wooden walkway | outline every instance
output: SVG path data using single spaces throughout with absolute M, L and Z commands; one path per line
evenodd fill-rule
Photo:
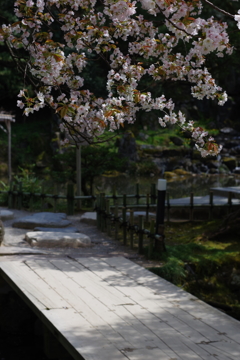
M 212 190 L 215 195 L 223 196 L 227 197 L 229 193 L 230 192 L 234 198 L 240 199 L 240 186 L 235 186 L 233 187 L 221 187 L 213 188 L 212 187 L 211 192 Z
M 0 264 L 0 274 L 25 301 L 49 329 L 57 337 L 74 359 L 98 360 L 240 360 L 240 322 L 233 319 L 132 262 L 122 257 L 98 258 L 51 258 L 43 257 L 21 261 L 1 259 Z

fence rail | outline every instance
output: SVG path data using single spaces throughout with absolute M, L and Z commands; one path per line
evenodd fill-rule
M 68 215 L 73 215 L 75 211 L 76 200 L 83 200 L 91 202 L 91 206 L 88 208 L 96 209 L 97 205 L 97 195 L 79 196 L 75 196 L 74 185 L 72 184 L 68 184 L 66 194 L 64 195 L 58 194 L 56 189 L 55 194 L 45 193 L 44 191 L 44 187 L 42 187 L 42 192 L 24 191 L 22 189 L 22 184 L 11 182 L 9 190 L 0 190 L 0 194 L 6 194 L 8 199 L 8 207 L 20 209 L 24 208 L 24 196 L 28 201 L 28 208 L 31 210 L 36 209 L 36 205 L 34 209 L 34 200 L 41 200 L 39 207 L 39 210 L 43 211 L 45 206 L 46 199 L 53 199 L 53 211 L 58 212 L 58 200 L 66 200 L 65 205 L 65 210 Z M 139 194 L 139 184 L 136 184 L 136 194 L 124 194 L 120 195 L 113 191 L 112 195 L 106 195 L 102 193 L 105 199 L 110 201 L 109 206 L 114 209 L 116 205 L 129 208 L 127 209 L 144 209 L 146 212 L 146 216 L 148 219 L 148 214 L 151 209 L 155 212 L 157 205 L 157 193 L 155 184 L 151 184 L 149 194 Z M 228 199 L 227 203 L 221 205 L 214 203 L 214 196 L 213 192 L 210 192 L 209 197 L 209 202 L 204 204 L 197 204 L 194 200 L 194 193 L 191 193 L 189 203 L 181 204 L 170 204 L 170 196 L 168 192 L 166 196 L 165 206 L 167 214 L 167 220 L 169 220 L 170 210 L 176 208 L 189 208 L 192 215 L 190 215 L 190 220 L 193 220 L 192 216 L 195 208 L 210 208 L 210 214 L 212 210 L 217 207 L 226 207 L 230 210 L 235 206 L 240 206 L 239 204 L 233 204 L 233 192 L 228 192 Z M 144 203 L 140 203 L 141 199 L 146 199 Z

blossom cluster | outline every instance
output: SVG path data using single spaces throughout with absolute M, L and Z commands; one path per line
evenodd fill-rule
M 47 105 L 53 108 L 62 119 L 62 127 L 71 134 L 84 133 L 91 137 L 100 135 L 107 129 L 113 132 L 126 122 L 131 123 L 135 121 L 137 112 L 141 110 L 148 111 L 155 110 L 159 111 L 159 122 L 161 126 L 176 124 L 191 131 L 197 147 L 203 155 L 218 153 L 219 148 L 203 129 L 193 127 L 192 121 L 187 123 L 184 114 L 174 112 L 174 102 L 163 95 L 156 97 L 149 91 L 143 91 L 141 85 L 144 78 L 149 77 L 156 83 L 166 80 L 173 81 L 185 81 L 191 83 L 191 95 L 198 99 L 216 99 L 221 106 L 227 101 L 227 95 L 215 81 L 206 66 L 206 57 L 212 53 L 219 57 L 231 54 L 233 50 L 229 42 L 226 23 L 213 17 L 206 19 L 202 18 L 203 1 L 167 0 L 103 0 L 102 6 L 95 0 L 16 0 L 15 11 L 18 21 L 9 25 L 3 25 L 0 31 L 0 40 L 6 43 L 15 59 L 18 59 L 20 65 L 32 80 L 37 95 L 31 98 L 26 90 L 22 90 L 19 95 L 18 105 L 27 115 Z M 98 97 L 86 88 L 84 80 L 84 71 L 87 64 L 100 57 L 108 67 L 106 82 L 106 90 L 108 95 L 104 98 Z M 234 17 L 240 29 L 240 13 Z

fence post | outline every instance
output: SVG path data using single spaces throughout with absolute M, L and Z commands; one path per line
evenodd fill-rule
M 136 186 L 136 204 L 139 205 L 139 183 L 137 183 Z
M 139 236 L 138 241 L 138 253 L 141 254 L 143 253 L 143 227 L 144 229 L 143 222 L 143 215 L 139 215 L 139 233 L 138 238 Z
M 13 183 L 14 185 L 13 181 L 10 181 L 10 184 L 8 194 L 8 208 L 12 209 L 13 205 L 13 193 L 12 195 L 13 187 Z
M 114 221 L 115 231 L 115 240 L 118 240 L 118 231 L 119 227 L 118 212 L 118 205 L 116 205 L 114 211 L 115 223 Z
M 165 206 L 166 186 L 166 180 L 162 179 L 158 179 L 158 183 L 157 188 L 158 192 L 157 199 L 157 205 L 156 224 L 156 234 L 162 235 L 163 238 L 164 234 L 164 226 L 165 210 Z M 157 250 L 161 250 L 162 246 L 161 242 L 156 239 L 155 240 L 155 249 Z
M 108 198 L 106 201 L 106 206 L 107 222 L 107 235 L 110 236 L 111 236 L 111 225 L 110 210 L 110 201 Z
M 41 188 L 41 211 L 45 210 L 44 209 L 44 201 L 45 197 L 44 190 L 44 185 L 42 185 Z
M 53 206 L 53 212 L 56 213 L 57 211 L 57 201 L 58 191 L 57 186 L 58 185 L 54 184 L 54 188 L 53 193 L 54 191 L 53 198 L 54 203 Z
M 171 221 L 170 220 L 170 196 L 168 192 L 166 193 L 167 197 L 167 222 Z
M 133 210 L 130 210 L 130 214 L 129 221 L 131 227 L 130 230 L 130 246 L 132 250 L 134 246 L 133 247 L 134 243 L 133 245 L 134 241 L 134 229 L 132 228 L 134 225 L 134 214 Z
M 102 193 L 100 195 L 100 205 L 101 215 L 100 213 L 101 223 L 100 230 L 103 232 L 105 232 L 105 195 L 106 194 Z
M 96 199 L 96 206 L 97 222 L 97 227 L 100 231 L 101 225 L 101 216 L 100 201 L 100 194 L 97 194 Z
M 156 203 L 156 184 L 151 184 L 151 192 L 150 190 L 151 196 L 151 205 L 157 204 Z
M 17 200 L 18 196 L 17 191 L 18 193 L 18 188 L 16 183 L 13 183 L 13 209 L 17 209 Z
M 31 213 L 33 210 L 33 204 L 34 196 L 33 198 L 34 185 L 32 184 L 30 192 L 29 205 L 29 206 Z
M 212 217 L 213 203 L 213 191 L 211 191 L 209 195 L 209 204 L 210 206 L 209 210 L 210 208 L 209 213 L 209 219 L 213 218 Z
M 148 225 L 149 219 L 149 194 L 147 194 L 146 201 L 146 222 Z
M 67 186 L 67 214 L 70 215 L 74 215 L 74 185 L 73 183 L 69 183 Z
M 113 185 L 112 193 L 113 191 L 112 195 L 113 199 L 113 204 L 116 205 L 117 205 L 116 192 L 116 185 Z
M 22 202 L 23 198 L 22 189 L 22 182 L 19 182 L 18 191 L 18 199 L 17 203 L 18 202 L 17 206 L 18 210 L 21 210 L 22 208 Z
M 123 244 L 126 245 L 127 245 L 127 230 L 126 215 L 126 207 L 123 207 L 122 210 L 123 228 Z
M 190 197 L 190 221 L 193 221 L 193 217 L 194 205 L 194 196 L 193 192 L 191 192 Z
M 228 207 L 229 205 L 228 209 L 228 213 L 230 213 L 232 205 L 232 201 L 233 193 L 232 192 L 228 192 Z
M 127 195 L 125 194 L 123 194 L 123 207 L 126 207 L 127 205 Z
M 154 240 L 153 235 L 154 237 L 154 232 L 155 222 L 153 218 L 150 223 L 150 234 L 149 241 L 148 254 L 148 258 L 150 259 L 152 258 L 153 250 Z

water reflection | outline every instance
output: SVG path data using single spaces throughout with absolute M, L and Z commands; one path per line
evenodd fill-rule
M 167 181 L 167 191 L 169 192 L 170 198 L 180 198 L 189 196 L 192 191 L 195 196 L 204 196 L 209 194 L 210 188 L 215 187 L 221 187 L 240 186 L 240 177 L 232 176 L 202 176 L 198 175 L 195 176 L 184 178 L 179 177 L 175 180 Z M 116 194 L 136 194 L 136 183 L 139 183 L 139 190 L 140 194 L 145 194 L 150 193 L 151 184 L 157 184 L 158 177 L 131 177 L 123 175 L 116 177 L 108 177 L 102 176 L 95 179 L 94 186 L 97 194 L 103 192 L 107 194 L 112 194 L 115 186 Z

